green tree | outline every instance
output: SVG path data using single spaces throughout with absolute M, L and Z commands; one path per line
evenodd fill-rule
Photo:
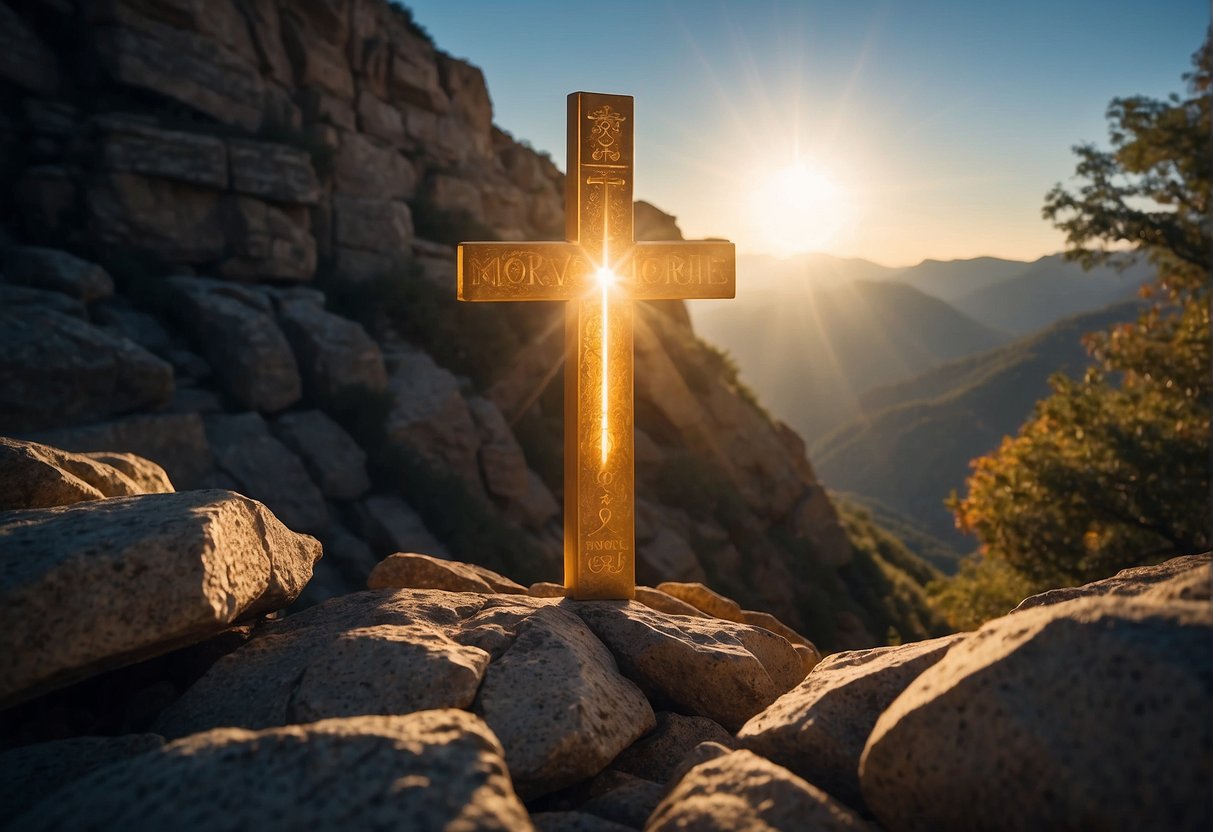
M 935 596 L 954 622 L 1005 611 L 1011 592 L 1092 581 L 1124 568 L 1210 548 L 1210 398 L 1211 394 L 1209 272 L 1213 247 L 1209 218 L 1211 169 L 1210 77 L 1213 72 L 1213 29 L 1184 77 L 1189 93 L 1162 101 L 1141 97 L 1115 99 L 1108 108 L 1110 149 L 1078 145 L 1077 188 L 1055 187 L 1047 194 L 1042 214 L 1067 234 L 1067 257 L 1088 266 L 1144 256 L 1157 268 L 1157 279 L 1143 292 L 1153 303 L 1137 320 L 1088 337 L 1086 344 L 1095 362 L 1080 381 L 1054 376 L 1051 395 L 1038 403 L 1032 417 L 994 452 L 975 461 L 963 500 L 954 493 L 948 502 L 960 528 L 978 535 L 983 560 L 971 563 L 960 582 L 981 591 L 978 599 L 960 585 L 937 589 Z

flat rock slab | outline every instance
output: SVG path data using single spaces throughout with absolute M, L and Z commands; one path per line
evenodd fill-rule
M 130 454 L 75 454 L 37 443 L 0 437 L 0 511 L 51 507 L 110 497 L 172 492 L 173 488 L 163 470 L 157 464 Z
M 438 589 L 454 592 L 498 593 L 523 595 L 528 593 L 526 588 L 499 574 L 479 565 L 448 560 L 417 553 L 394 553 L 375 566 L 366 583 L 369 589 L 399 588 Z
M 859 761 L 869 734 L 882 713 L 915 678 L 945 655 L 950 648 L 965 636 L 960 634 L 893 647 L 836 653 L 826 658 L 799 684 L 745 724 L 737 735 L 742 746 L 785 767 L 849 805 L 862 808 L 858 771 Z
M 401 716 L 367 716 L 257 731 L 226 728 L 192 736 L 107 767 L 63 789 L 12 822 L 10 830 L 92 829 L 172 829 L 178 832 L 212 832 L 217 829 L 399 829 L 533 830 L 525 809 L 512 788 L 499 742 L 479 718 L 460 710 L 436 710 Z
M 637 683 L 653 702 L 687 714 L 709 717 L 733 732 L 803 678 L 802 662 L 791 643 L 767 630 L 729 621 L 666 615 L 631 601 L 597 601 L 572 604 L 569 608 L 578 614 L 613 653 L 623 673 Z
M 664 832 L 668 830 L 688 830 L 692 832 L 772 832 L 776 830 L 790 832 L 854 832 L 872 829 L 860 817 L 822 791 L 783 768 L 748 751 L 738 750 L 697 765 L 686 774 L 655 809 L 644 829 L 648 832 Z
M 425 708 L 458 707 L 481 713 L 503 742 L 513 778 L 521 794 L 534 796 L 593 776 L 655 723 L 651 708 L 637 687 L 618 673 L 613 657 L 576 616 L 551 602 L 522 596 L 455 593 L 433 590 L 384 590 L 346 595 L 268 626 L 255 640 L 217 662 L 163 717 L 158 729 L 172 738 L 220 726 L 263 728 L 329 717 L 376 713 L 405 713 Z
M 942 660 L 919 676 L 880 717 L 863 752 L 860 775 L 864 799 L 888 830 L 1055 829 L 1209 829 L 1210 823 L 1209 783 L 1213 781 L 1213 726 L 1208 718 L 1213 684 L 1208 648 L 1213 638 L 1213 611 L 1207 602 L 1150 602 L 1133 598 L 1091 597 L 1027 610 L 996 619 L 954 646 Z
M 234 621 L 283 608 L 293 601 L 308 581 L 322 548 L 313 538 L 289 531 L 260 503 L 227 491 L 195 491 L 87 501 L 60 507 L 0 514 L 0 686 L 0 706 L 8 705 L 99 672 L 156 655 L 221 632 Z

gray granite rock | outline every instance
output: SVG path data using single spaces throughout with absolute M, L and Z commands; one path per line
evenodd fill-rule
M 851 806 L 862 807 L 859 779 L 859 760 L 869 736 L 880 715 L 913 680 L 938 661 L 965 636 L 959 634 L 897 646 L 836 653 L 821 661 L 804 681 L 747 722 L 736 735 L 741 745 L 783 766 Z
M 11 432 L 40 430 L 104 418 L 138 409 L 154 409 L 169 403 L 173 390 L 172 367 L 133 343 L 76 318 L 48 309 L 46 308 L 0 309 L 0 431 Z
M 522 803 L 513 791 L 499 741 L 477 717 L 459 710 L 431 710 L 403 716 L 365 716 L 255 731 L 226 728 L 192 736 L 99 770 L 54 794 L 11 823 L 10 830 L 170 828 L 182 832 L 211 832 L 216 829 L 466 829 L 523 832 L 533 829 Z
M 871 829 L 863 819 L 816 787 L 779 766 L 748 751 L 739 750 L 698 765 L 691 769 L 659 804 L 645 826 L 646 832 L 664 832 L 668 830 L 688 830 L 692 832 L 848 832 Z
M 637 683 L 654 702 L 686 714 L 708 717 L 734 731 L 802 679 L 801 662 L 790 642 L 765 630 L 728 621 L 665 615 L 634 602 L 597 601 L 577 603 L 571 607 L 612 651 L 623 673 Z
M 971 830 L 977 817 L 987 829 L 1204 829 L 1210 824 L 1209 784 L 1213 779 L 1213 723 L 1207 718 L 1213 687 L 1208 645 L 1213 641 L 1213 611 L 1207 601 L 1157 600 L 1106 595 L 1031 608 L 991 621 L 953 647 L 942 660 L 916 678 L 879 718 L 863 752 L 859 771 L 864 799 L 883 825 L 892 830 Z
M 318 541 L 289 531 L 261 504 L 227 491 L 195 491 L 93 500 L 55 508 L 7 512 L 0 516 L 0 629 L 0 704 L 11 704 L 115 666 L 128 664 L 216 634 L 237 620 L 284 608 L 300 593 L 321 553 Z
M 299 531 L 320 532 L 329 526 L 328 512 L 322 493 L 312 481 L 300 459 L 271 434 L 265 422 L 259 414 L 252 412 L 239 414 L 216 414 L 205 418 L 207 437 L 217 469 L 231 478 L 241 492 L 266 504 L 286 526 Z
M 357 499 L 369 490 L 370 483 L 366 470 L 366 455 L 343 428 L 320 410 L 287 412 L 274 421 L 272 426 L 274 434 L 301 459 L 315 483 L 326 497 L 344 500 Z

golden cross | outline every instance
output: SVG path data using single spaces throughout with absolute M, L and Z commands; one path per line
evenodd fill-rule
M 628 599 L 635 595 L 633 368 L 633 300 L 728 298 L 735 297 L 735 253 L 730 242 L 636 242 L 633 238 L 633 97 L 576 91 L 568 96 L 566 203 L 566 242 L 473 242 L 458 247 L 458 299 L 465 301 L 566 300 L 564 516 L 565 585 L 568 597 L 579 599 Z

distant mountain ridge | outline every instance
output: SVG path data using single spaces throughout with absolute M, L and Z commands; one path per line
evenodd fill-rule
M 696 330 L 709 340 L 725 347 L 738 363 L 745 381 L 755 389 L 763 403 L 810 442 L 857 411 L 859 395 L 868 388 L 913 377 L 937 365 L 1005 342 L 1010 336 L 971 319 L 936 298 L 897 282 L 858 280 L 816 291 L 801 283 L 783 291 L 754 291 L 739 295 L 735 302 L 693 309 Z
M 942 501 L 952 489 L 962 490 L 970 460 L 994 449 L 1005 435 L 1013 434 L 1030 413 L 1035 402 L 1048 393 L 1047 378 L 1057 370 L 1076 377 L 1090 361 L 1081 343 L 1083 335 L 1135 317 L 1138 302 L 1124 302 L 1091 313 L 1070 317 L 1026 338 L 934 369 L 915 378 L 868 391 L 858 398 L 862 414 L 813 443 L 811 457 L 818 473 L 829 488 L 854 493 L 873 499 L 920 525 L 935 536 L 963 550 L 974 543 L 957 532 Z

